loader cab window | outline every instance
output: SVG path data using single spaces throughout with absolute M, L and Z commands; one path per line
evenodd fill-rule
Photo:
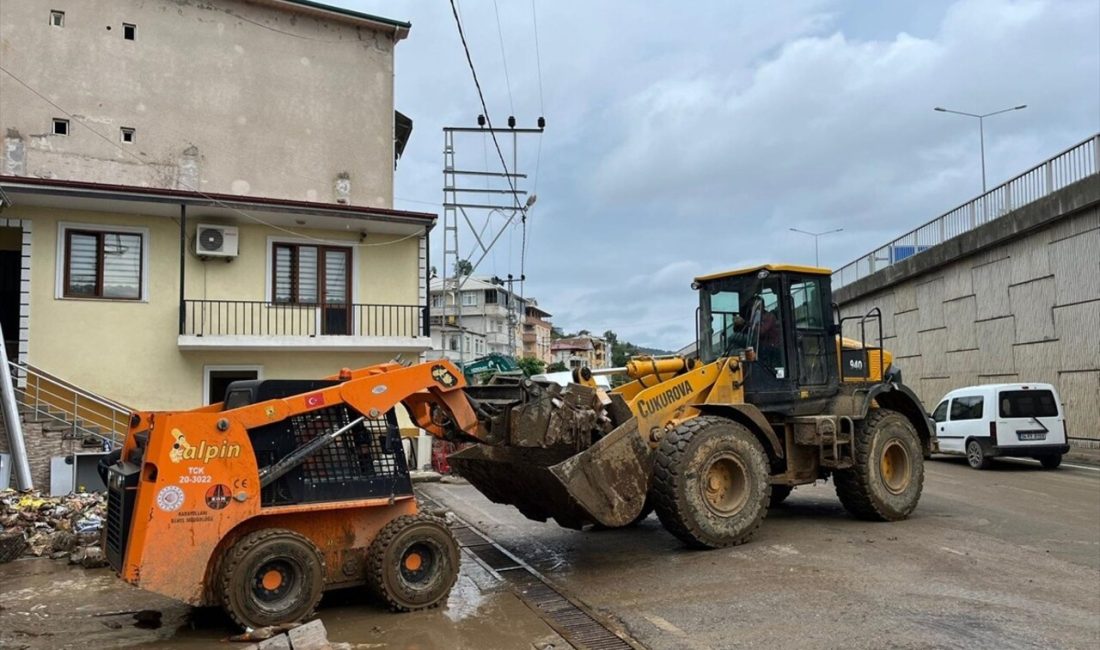
M 822 278 L 814 276 L 792 276 L 789 287 L 790 307 L 795 329 L 795 341 L 798 369 L 799 385 L 825 385 L 829 380 L 829 370 L 830 364 L 828 352 L 829 339 L 826 327 L 821 288 Z
M 779 274 L 746 274 L 710 281 L 700 287 L 699 348 L 700 358 L 708 363 L 722 357 L 738 356 L 749 347 L 757 347 L 758 364 L 775 378 L 781 380 L 786 378 L 786 369 L 781 309 Z

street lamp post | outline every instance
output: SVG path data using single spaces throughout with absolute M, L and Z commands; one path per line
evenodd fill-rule
M 831 234 L 843 231 L 843 228 L 842 228 L 816 233 L 798 229 L 793 227 L 788 230 L 795 232 L 811 236 L 814 238 L 815 254 L 815 266 L 820 267 L 818 241 L 819 237 L 824 235 Z
M 979 120 L 981 154 L 982 186 L 983 194 L 987 192 L 984 150 L 984 119 L 988 117 L 1012 111 L 1021 110 L 1027 108 L 1026 104 L 1020 105 L 996 111 L 984 114 L 976 114 L 948 109 L 941 107 L 935 107 L 934 110 L 940 112 L 949 113 L 976 118 Z

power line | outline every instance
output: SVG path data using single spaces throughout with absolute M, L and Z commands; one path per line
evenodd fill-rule
M 215 204 L 251 220 L 276 230 L 301 238 L 328 245 L 371 247 L 395 244 L 413 237 L 421 237 L 423 233 L 415 232 L 395 240 L 376 243 L 350 243 L 346 241 L 334 241 L 317 238 L 310 235 L 289 229 L 267 221 L 209 195 L 197 188 L 185 184 L 186 188 Z M 54 108 L 76 123 L 124 154 L 137 161 L 140 165 L 150 167 L 149 163 L 90 126 L 82 119 L 54 102 L 6 68 L 0 65 L 0 70 L 40 99 Z
M 504 43 L 498 5 L 497 0 L 493 1 L 495 13 L 502 60 L 511 113 L 513 115 L 515 115 L 514 103 L 510 85 L 510 81 Z
M 506 179 L 520 211 L 526 218 L 526 206 L 519 201 L 519 195 L 514 182 L 512 178 L 500 145 L 493 127 L 483 92 L 480 85 L 456 5 L 455 0 L 450 0 L 452 11 L 467 61 L 483 111 L 487 126 L 505 174 Z
M 532 0 L 531 4 L 533 25 L 534 29 L 534 41 L 536 57 L 540 104 L 540 114 L 545 115 L 543 96 L 543 86 L 541 68 L 541 62 L 538 32 L 537 15 L 535 7 L 535 0 Z

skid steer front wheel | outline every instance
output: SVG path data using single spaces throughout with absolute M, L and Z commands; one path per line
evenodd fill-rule
M 760 525 L 767 512 L 770 495 L 768 458 L 760 442 L 746 427 L 729 419 L 713 416 L 700 416 L 687 421 L 663 437 L 657 451 L 652 490 L 656 512 L 664 528 L 692 548 L 719 548 L 740 544 L 748 540 Z
M 922 444 L 913 425 L 902 413 L 880 407 L 871 411 L 863 421 L 857 425 L 854 437 L 855 464 L 852 468 L 834 472 L 834 481 L 839 499 L 850 513 L 860 519 L 883 521 L 894 521 L 906 518 L 915 508 L 922 492 L 924 473 Z
M 315 545 L 308 539 L 292 531 L 283 529 L 266 529 L 247 534 L 231 546 L 223 561 L 219 573 L 219 591 L 224 610 L 242 627 L 255 628 L 299 621 L 311 614 L 322 596 L 325 572 L 323 558 Z
M 459 567 L 459 549 L 453 534 L 442 519 L 422 513 L 414 516 L 400 516 L 384 526 L 369 548 L 367 583 L 372 594 L 396 611 L 410 611 L 437 606 L 445 600 L 457 579 Z

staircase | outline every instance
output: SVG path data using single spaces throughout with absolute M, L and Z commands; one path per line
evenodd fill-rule
M 45 432 L 60 433 L 63 439 L 82 441 L 81 446 L 95 448 L 110 449 L 120 446 L 128 429 L 132 409 L 126 406 L 90 392 L 33 366 L 8 361 L 22 418 L 26 423 L 40 424 Z

